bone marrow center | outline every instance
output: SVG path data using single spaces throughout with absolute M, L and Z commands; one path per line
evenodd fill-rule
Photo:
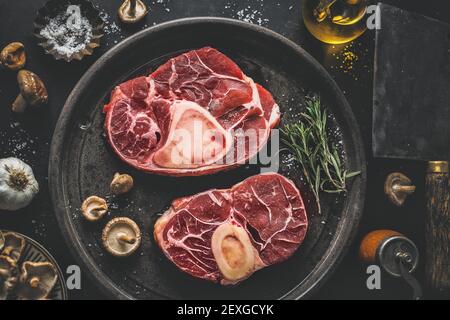
M 212 241 L 212 250 L 220 271 L 225 279 L 232 281 L 238 281 L 247 277 L 254 271 L 254 250 L 248 235 L 244 228 L 229 223 L 225 223 L 217 228 L 213 234 L 211 241 Z
M 244 248 L 241 242 L 234 236 L 228 236 L 223 239 L 221 246 L 222 252 L 225 259 L 228 264 L 231 268 L 237 268 L 241 267 L 245 262 L 245 255 Z

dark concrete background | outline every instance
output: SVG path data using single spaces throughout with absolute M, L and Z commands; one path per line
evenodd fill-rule
M 70 91 L 81 76 L 94 61 L 118 42 L 137 31 L 165 21 L 191 16 L 220 16 L 250 20 L 281 33 L 301 45 L 326 67 L 345 93 L 361 126 L 368 153 L 368 195 L 362 223 L 356 240 L 336 272 L 314 297 L 318 299 L 409 299 L 411 294 L 407 285 L 398 280 L 382 276 L 382 290 L 369 291 L 366 286 L 366 275 L 364 266 L 357 260 L 358 243 L 367 232 L 381 228 L 393 229 L 404 233 L 418 244 L 419 249 L 423 251 L 424 225 L 424 164 L 414 162 L 374 159 L 370 157 L 374 31 L 369 31 L 351 44 L 336 46 L 322 44 L 309 34 L 302 23 L 300 9 L 301 0 L 145 0 L 151 10 L 145 21 L 131 28 L 119 24 L 115 13 L 121 1 L 101 0 L 92 0 L 107 16 L 107 34 L 93 56 L 85 58 L 80 62 L 67 63 L 55 61 L 38 47 L 32 35 L 35 12 L 44 4 L 46 0 L 18 0 L 14 1 L 0 0 L 0 47 L 12 41 L 22 41 L 27 47 L 27 68 L 39 74 L 46 84 L 51 98 L 49 105 L 39 110 L 23 115 L 15 115 L 10 112 L 10 105 L 18 92 L 14 73 L 0 71 L 0 157 L 15 156 L 23 159 L 32 166 L 42 189 L 30 207 L 13 213 L 0 212 L 0 229 L 9 229 L 23 233 L 42 243 L 56 258 L 63 270 L 75 262 L 64 243 L 53 212 L 47 185 L 47 165 L 52 133 L 59 114 Z M 417 190 L 402 209 L 392 207 L 383 194 L 384 178 L 392 171 L 400 171 L 410 176 L 417 186 Z M 446 11 L 445 0 L 392 0 L 385 2 L 449 22 L 450 14 Z M 98 299 L 105 298 L 95 286 L 84 276 L 81 290 L 69 292 L 72 299 Z M 344 50 L 354 52 L 358 57 L 349 73 L 340 68 Z M 423 279 L 423 260 L 416 274 L 419 279 Z M 428 293 L 427 298 L 434 297 Z

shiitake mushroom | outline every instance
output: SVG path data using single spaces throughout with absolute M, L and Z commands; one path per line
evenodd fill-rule
M 0 54 L 0 65 L 7 69 L 15 71 L 23 68 L 26 63 L 26 59 L 25 48 L 23 44 L 19 42 L 12 42 L 3 48 Z
M 17 75 L 17 79 L 20 91 L 20 93 L 17 97 L 12 106 L 12 110 L 15 112 L 24 112 L 27 106 L 35 106 L 46 103 L 48 100 L 48 95 L 47 90 L 44 84 L 40 78 L 34 73 L 30 71 L 26 70 L 20 70 Z
M 121 21 L 128 24 L 136 23 L 140 21 L 145 17 L 148 12 L 147 6 L 140 0 L 125 0 L 119 8 L 118 11 L 118 15 Z
M 102 241 L 105 249 L 112 255 L 118 257 L 125 257 L 130 255 L 138 249 L 141 243 L 141 232 L 137 224 L 131 219 L 124 217 L 118 217 L 111 220 L 105 227 L 102 233 Z
M 82 215 L 89 221 L 97 221 L 103 217 L 107 212 L 108 210 L 108 206 L 106 200 L 100 197 L 96 196 L 90 196 L 84 200 L 82 204 L 81 211 Z
M 397 206 L 402 206 L 408 196 L 414 192 L 416 188 L 412 183 L 412 182 L 407 176 L 399 172 L 395 172 L 388 175 L 385 182 L 384 189 L 385 194 L 392 203 Z
M 132 188 L 134 184 L 133 178 L 129 175 L 128 174 L 124 174 L 116 173 L 114 176 L 112 181 L 110 185 L 110 189 L 113 194 L 118 195 L 123 194 L 129 192 Z
M 22 266 L 22 271 L 20 276 L 17 290 L 17 294 L 20 299 L 27 300 L 37 300 L 46 299 L 56 283 L 58 276 L 55 268 L 50 262 L 34 262 L 26 261 Z

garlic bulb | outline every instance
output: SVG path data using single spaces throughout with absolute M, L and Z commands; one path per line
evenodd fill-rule
M 39 190 L 39 185 L 35 178 L 31 167 L 19 159 L 11 157 L 10 158 L 0 159 L 0 210 L 9 210 L 14 211 L 25 207 L 30 204 L 30 203 Z

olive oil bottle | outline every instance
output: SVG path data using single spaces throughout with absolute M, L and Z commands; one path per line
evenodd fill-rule
M 305 25 L 312 35 L 323 42 L 333 44 L 342 44 L 353 40 L 363 34 L 367 28 L 365 16 L 369 0 L 303 0 L 302 9 L 302 14 Z

